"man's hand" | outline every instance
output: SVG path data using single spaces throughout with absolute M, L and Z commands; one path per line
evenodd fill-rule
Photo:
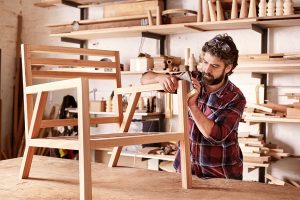
M 196 106 L 197 106 L 197 99 L 201 91 L 201 86 L 198 80 L 197 79 L 192 77 L 193 78 L 191 78 L 194 89 L 194 90 L 189 93 L 188 102 L 189 109 L 190 108 Z
M 157 82 L 161 84 L 166 92 L 175 92 L 178 87 L 178 81 L 176 77 L 168 75 L 160 75 L 155 78 Z

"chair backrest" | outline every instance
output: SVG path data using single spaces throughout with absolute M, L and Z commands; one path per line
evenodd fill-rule
M 117 51 L 102 50 L 66 47 L 36 45 L 22 44 L 22 54 L 23 80 L 24 92 L 26 87 L 34 85 L 33 79 L 38 78 L 42 78 L 48 81 L 56 79 L 83 78 L 105 80 L 113 80 L 116 84 L 116 88 L 121 88 L 121 82 L 119 52 Z M 116 116 L 106 120 L 107 123 L 117 123 L 121 124 L 123 117 L 122 98 L 119 94 L 115 102 L 117 110 Z M 28 94 L 24 95 L 25 115 L 27 118 L 29 125 L 32 117 L 33 107 L 33 94 Z M 64 123 L 47 123 L 53 125 L 53 126 L 42 124 L 41 128 L 57 126 L 67 123 L 69 121 L 65 120 Z M 90 122 L 93 124 L 100 124 L 100 118 L 95 118 Z

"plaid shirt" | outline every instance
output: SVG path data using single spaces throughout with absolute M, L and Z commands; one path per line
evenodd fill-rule
M 190 115 L 189 116 L 189 125 L 190 129 L 189 133 L 191 153 L 191 157 L 192 173 L 198 177 L 207 178 L 209 177 L 222 178 L 241 179 L 243 168 L 243 156 L 239 147 L 237 135 L 238 125 L 242 115 L 246 102 L 245 98 L 242 93 L 232 82 L 227 79 L 225 85 L 215 92 L 209 93 L 203 88 L 198 98 L 198 106 L 199 108 L 207 118 L 213 120 L 214 124 L 210 135 L 207 139 L 201 133 Z M 180 172 L 180 151 L 178 149 L 174 163 L 175 169 Z

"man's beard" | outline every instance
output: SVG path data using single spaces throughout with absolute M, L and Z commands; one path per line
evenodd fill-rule
M 203 73 L 202 79 L 203 83 L 207 84 L 208 85 L 216 85 L 222 82 L 225 77 L 225 69 L 220 76 L 216 78 L 215 79 L 212 75 L 205 73 Z

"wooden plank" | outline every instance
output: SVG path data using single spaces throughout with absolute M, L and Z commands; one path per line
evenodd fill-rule
M 134 136 L 113 137 L 102 139 L 96 139 L 92 138 L 91 141 L 91 148 L 95 149 L 100 148 L 113 147 L 122 145 L 123 146 L 133 145 L 136 144 L 140 144 L 155 143 L 167 141 L 177 141 L 182 139 L 183 134 L 181 133 L 156 133 L 158 134 L 153 134 L 141 135 L 137 134 Z
M 179 107 L 178 114 L 179 130 L 183 132 L 182 138 L 181 138 L 180 142 L 181 164 L 181 165 L 182 187 L 186 189 L 192 188 L 192 174 L 191 169 L 190 152 L 189 137 L 188 116 L 188 108 L 187 101 L 188 103 L 187 90 L 187 82 L 185 81 L 179 81 L 178 84 L 178 90 L 177 88 L 178 96 L 178 109 Z
M 104 18 L 117 17 L 128 16 L 133 15 L 137 15 L 146 14 L 147 12 L 147 10 L 151 10 L 152 13 L 155 13 L 158 5 L 159 6 L 160 6 L 162 10 L 164 10 L 163 1 L 161 0 L 150 0 L 148 1 L 138 1 L 125 3 L 120 2 L 119 4 L 114 4 L 104 5 L 103 8 L 103 16 Z
M 300 123 L 300 119 L 296 118 L 279 118 L 263 117 L 246 116 L 243 119 L 248 122 L 258 122 L 275 123 Z
M 141 92 L 155 91 L 159 90 L 163 90 L 163 86 L 162 86 L 158 83 L 154 83 L 156 84 L 149 84 L 145 85 L 135 86 L 124 88 L 119 88 L 115 89 L 115 93 L 118 94 L 132 93 Z
M 285 185 L 285 182 L 279 179 L 274 177 L 271 175 L 267 173 L 266 175 L 265 173 L 265 178 L 269 179 L 271 182 L 272 183 L 278 185 Z
M 77 71 L 79 72 L 69 71 L 54 71 L 56 70 L 49 71 L 45 71 L 33 70 L 32 72 L 32 76 L 35 78 L 39 77 L 40 78 L 72 78 L 83 77 L 93 79 L 107 79 L 109 80 L 116 79 L 116 77 L 115 73 L 101 73 L 83 72 Z
M 81 80 L 81 78 L 73 78 L 75 79 L 63 80 L 52 82 L 35 85 L 29 86 L 25 88 L 24 89 L 24 94 L 33 94 L 44 91 L 52 91 L 66 89 L 75 88 L 77 87 Z
M 263 105 L 260 105 L 251 103 L 247 103 L 246 106 L 247 107 L 253 108 L 264 111 L 265 112 L 272 113 L 273 112 L 272 108 L 267 107 Z
M 30 45 L 30 50 L 31 52 L 42 53 L 62 53 L 66 54 L 85 55 L 103 56 L 107 56 L 111 57 L 115 56 L 116 51 L 106 50 L 91 49 L 77 48 L 68 47 L 54 46 L 36 45 Z
M 79 169 L 80 191 L 80 199 L 83 200 L 88 199 L 92 199 L 92 187 L 91 170 L 90 139 L 90 127 L 89 104 L 89 84 L 88 79 L 82 77 L 80 87 L 77 88 L 78 115 L 78 124 L 79 158 Z
M 34 139 L 29 139 L 28 141 L 28 145 L 34 147 L 40 147 L 53 148 L 70 149 L 75 150 L 79 150 L 79 141 L 77 140 L 73 140 L 65 138 L 64 140 L 60 139 L 48 139 L 36 138 Z
M 31 64 L 34 65 L 41 65 L 56 66 L 75 67 L 84 67 L 107 68 L 115 68 L 117 67 L 115 62 L 101 61 L 97 61 L 72 59 L 68 59 L 62 58 L 64 59 L 54 58 L 32 58 L 31 60 Z
M 41 127 L 42 128 L 47 128 L 61 126 L 77 126 L 78 124 L 78 119 L 55 119 L 53 120 L 42 120 Z M 101 124 L 114 123 L 118 123 L 119 121 L 119 117 L 101 117 L 97 118 L 90 118 L 91 124 Z
M 286 117 L 289 118 L 300 118 L 300 109 L 294 108 L 287 108 L 287 112 Z

